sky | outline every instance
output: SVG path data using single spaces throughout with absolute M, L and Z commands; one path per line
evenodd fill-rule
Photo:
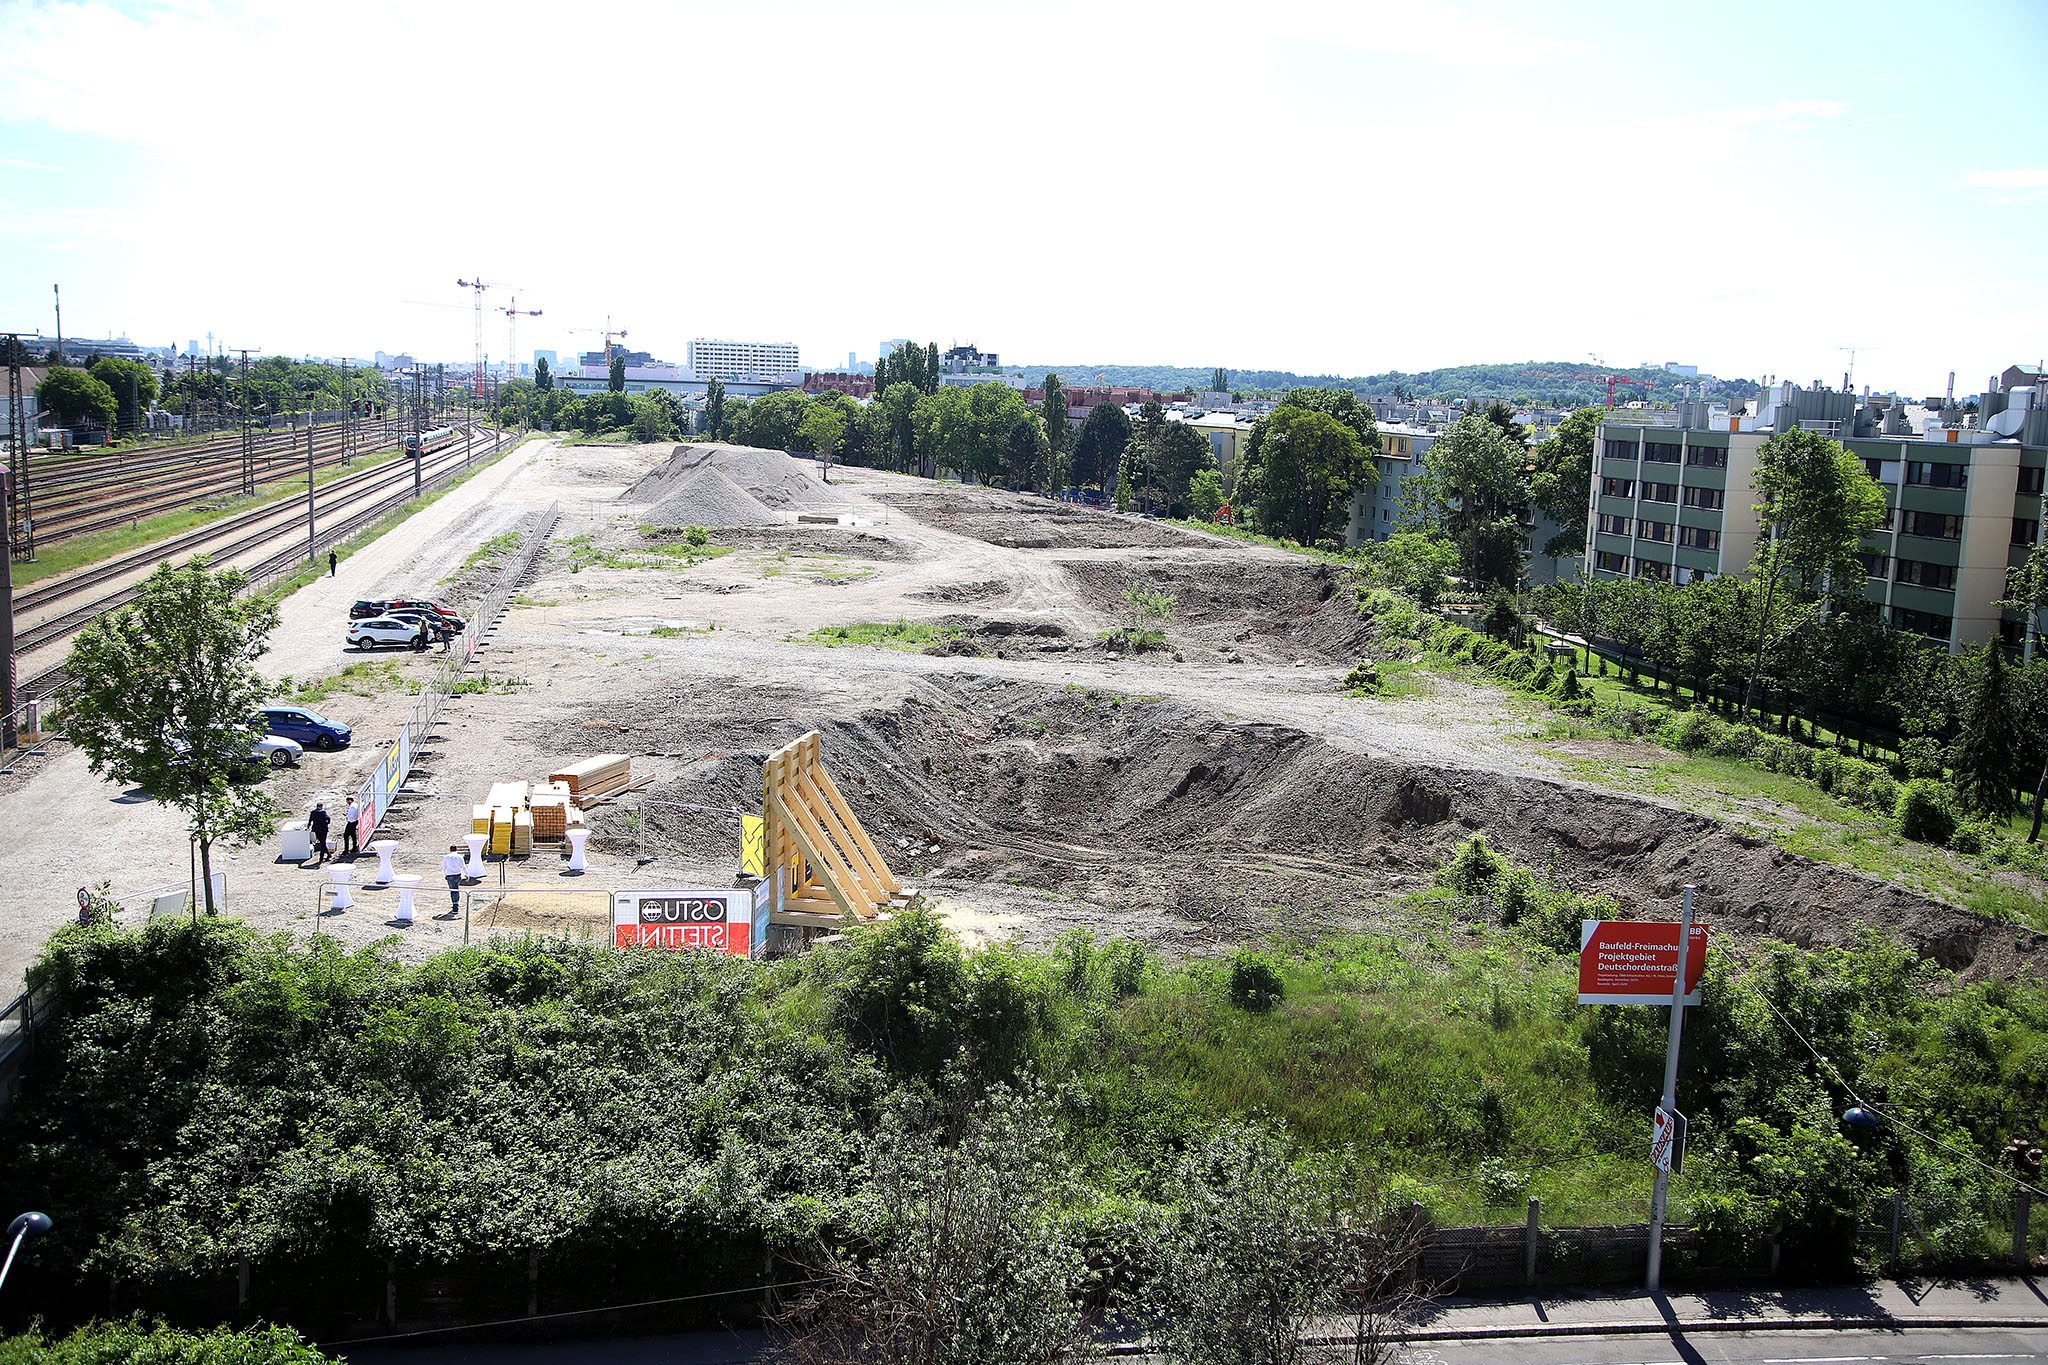
M 531 3 L 0 2 L 0 328 L 52 332 L 51 284 L 62 285 L 65 334 L 249 348 L 276 354 L 470 356 L 475 278 L 488 307 L 543 310 L 519 321 L 518 350 L 596 348 L 608 319 L 632 346 L 681 363 L 692 336 L 799 343 L 807 367 L 872 359 L 883 338 L 975 342 L 1010 362 L 1169 364 L 1355 375 L 1474 362 L 1692 363 L 1715 375 L 1840 381 L 1855 346 L 1855 383 L 1924 396 L 2048 354 L 2048 3 L 1999 0 L 1944 3 L 1454 4 L 1430 0 L 1066 5 Z M 484 350 L 505 356 L 507 316 L 485 313 Z

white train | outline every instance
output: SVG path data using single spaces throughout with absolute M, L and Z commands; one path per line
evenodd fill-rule
M 457 428 L 446 426 L 420 433 L 408 434 L 405 439 L 405 452 L 410 455 L 430 453 L 454 442 L 461 435 Z

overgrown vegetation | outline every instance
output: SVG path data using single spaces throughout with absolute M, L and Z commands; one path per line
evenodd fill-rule
M 910 650 L 919 650 L 957 638 L 958 632 L 952 628 L 899 618 L 889 622 L 868 622 L 820 627 L 803 638 L 804 642 L 831 646 L 860 645 Z
M 323 1354 L 291 1328 L 274 1326 L 238 1331 L 224 1327 L 194 1332 L 175 1329 L 161 1323 L 135 1318 L 122 1321 L 90 1323 L 54 1340 L 38 1328 L 0 1340 L 0 1365 L 327 1365 L 340 1359 Z

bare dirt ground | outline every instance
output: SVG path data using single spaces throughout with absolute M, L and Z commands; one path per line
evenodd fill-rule
M 486 884 L 536 889 L 496 927 L 599 921 L 605 888 L 730 885 L 738 858 L 738 811 L 759 811 L 761 758 L 809 729 L 823 732 L 827 762 L 894 867 L 970 936 L 1043 941 L 1074 925 L 1192 952 L 1280 931 L 1306 935 L 1391 922 L 1448 849 L 1472 832 L 1644 917 L 1671 917 L 1684 882 L 1700 884 L 1706 911 L 1722 929 L 1816 943 L 1845 940 L 1859 920 L 1886 927 L 1949 965 L 1978 972 L 2032 971 L 2038 937 L 1793 854 L 1699 815 L 1566 778 L 1555 755 L 1524 745 L 1490 690 L 1445 680 L 1425 697 L 1354 699 L 1338 686 L 1369 630 L 1335 571 L 1298 555 L 1027 497 L 858 469 L 835 469 L 830 492 L 769 478 L 770 494 L 843 509 L 846 524 L 739 524 L 709 530 L 713 559 L 680 554 L 678 478 L 658 478 L 674 447 L 582 447 L 535 445 L 442 501 L 288 604 L 271 668 L 307 679 L 344 667 L 339 627 L 354 596 L 463 588 L 466 560 L 484 543 L 559 501 L 563 514 L 547 554 L 479 661 L 490 690 L 455 698 L 384 832 L 400 840 L 399 868 L 426 874 L 418 923 L 390 926 L 391 891 L 363 893 L 355 910 L 315 919 L 315 874 L 257 848 L 225 855 L 232 909 L 263 928 L 322 929 L 359 943 L 398 933 L 408 954 L 461 940 L 460 920 L 426 917 L 446 905 L 435 865 L 491 782 L 534 777 L 589 753 L 629 752 L 644 796 L 594 810 L 590 874 L 574 879 L 553 850 L 493 867 Z M 109 878 L 117 892 L 184 879 L 188 855 L 177 816 L 90 778 L 76 755 L 58 756 L 0 799 L 0 817 L 66 833 L 0 851 L 0 968 L 15 976 L 82 886 Z M 272 780 L 288 806 L 344 800 L 413 701 L 407 687 L 433 662 L 397 656 L 318 708 L 358 726 L 358 747 Z M 1176 597 L 1168 650 L 1131 657 L 1104 646 L 1133 583 Z M 951 628 L 932 650 L 818 643 L 823 627 L 899 621 Z

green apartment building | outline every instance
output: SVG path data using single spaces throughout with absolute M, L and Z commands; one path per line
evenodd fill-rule
M 1704 404 L 1680 404 L 1676 427 L 1605 424 L 1597 431 L 1589 513 L 1589 544 L 1580 570 L 1596 578 L 1652 576 L 1680 584 L 1704 576 L 1747 571 L 1761 530 L 1752 485 L 1762 443 L 1778 432 L 1805 426 L 1839 440 L 1886 490 L 1886 524 L 1864 540 L 1865 593 L 1895 628 L 1912 631 L 1957 649 L 2000 637 L 2015 648 L 2024 645 L 2021 618 L 1998 607 L 2008 573 L 2043 536 L 2043 470 L 2048 467 L 2048 408 L 2039 385 L 2009 382 L 2029 375 L 2011 370 L 1979 399 L 1979 412 L 1967 420 L 1953 405 L 1922 418 L 1917 433 L 1903 403 L 1856 399 L 1852 393 L 1775 384 L 1757 416 L 1712 417 Z

